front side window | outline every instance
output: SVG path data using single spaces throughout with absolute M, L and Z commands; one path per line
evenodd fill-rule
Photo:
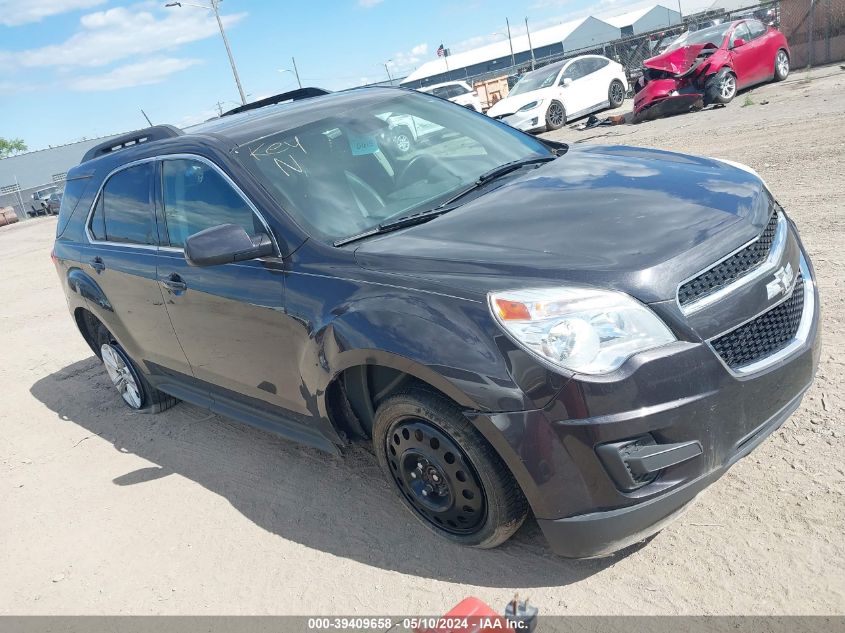
M 587 67 L 588 60 L 575 60 L 565 69 L 560 80 L 569 79 L 574 81 L 586 75 L 589 71 Z
M 550 155 L 550 150 L 534 138 L 426 94 L 372 90 L 326 100 L 321 108 L 316 102 L 307 113 L 297 110 L 297 118 L 281 114 L 273 122 L 277 130 L 240 145 L 235 155 L 275 199 L 307 231 L 330 242 L 365 232 L 388 220 L 435 207 L 476 182 L 479 176 L 501 164 L 530 157 Z M 286 122 L 298 119 L 298 126 Z
M 667 49 L 667 52 L 686 46 L 697 45 L 702 45 L 706 47 L 720 48 L 725 40 L 727 34 L 731 27 L 731 23 L 723 23 L 696 31 L 687 32 L 678 37 Z
M 749 31 L 744 23 L 737 26 L 737 27 L 733 32 L 731 36 L 730 45 L 734 46 L 736 39 L 742 39 L 747 42 L 751 39 Z
M 763 23 L 757 20 L 750 20 L 745 23 L 749 30 L 750 34 L 749 39 L 754 39 L 761 36 L 766 32 L 767 28 Z
M 205 229 L 224 224 L 241 225 L 252 238 L 267 231 L 252 209 L 221 175 L 217 170 L 205 163 L 194 159 L 171 159 L 162 162 L 162 184 L 164 215 L 170 246 L 183 247 L 187 237 Z
M 150 187 L 152 179 L 152 163 L 147 162 L 124 169 L 111 176 L 106 182 L 97 203 L 89 227 L 94 238 L 98 240 L 131 244 L 154 245 L 158 242 L 150 196 Z

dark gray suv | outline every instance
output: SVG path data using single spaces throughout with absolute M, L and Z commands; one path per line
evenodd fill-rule
M 433 96 L 398 89 L 359 89 L 331 94 L 308 88 L 261 102 L 185 131 L 161 125 L 95 146 L 68 174 L 53 255 L 73 319 L 130 408 L 158 412 L 180 399 L 335 453 L 352 441 L 370 441 L 389 484 L 423 526 L 454 542 L 477 547 L 495 547 L 513 534 L 532 511 L 556 553 L 575 557 L 605 555 L 654 533 L 706 487 L 768 436 L 798 407 L 813 378 L 819 355 L 819 302 L 813 271 L 794 224 L 753 170 L 723 161 L 632 147 L 573 147 L 541 140 Z M 388 119 L 398 116 L 419 122 L 431 132 L 410 151 L 397 151 Z

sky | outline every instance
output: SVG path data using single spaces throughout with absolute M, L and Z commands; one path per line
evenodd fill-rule
M 165 0 L 0 0 L 0 138 L 22 138 L 32 150 L 146 127 L 141 108 L 155 124 L 168 123 L 182 127 L 214 116 L 219 102 L 225 111 L 239 104 L 239 98 L 217 25 L 211 10 L 188 6 L 164 8 Z M 334 90 L 387 79 L 386 63 L 392 76 L 402 76 L 434 57 L 441 42 L 454 53 L 504 38 L 506 17 L 510 19 L 512 34 L 523 33 L 526 16 L 532 30 L 588 15 L 610 15 L 655 3 L 646 0 L 223 0 L 219 8 L 248 101 L 297 88 L 291 58 L 295 56 L 302 83 Z M 701 0 L 681 0 L 682 4 L 700 4 Z

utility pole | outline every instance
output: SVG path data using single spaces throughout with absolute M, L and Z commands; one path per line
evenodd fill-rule
M 389 68 L 387 63 L 384 63 L 384 67 L 386 71 L 387 75 L 389 79 L 390 84 L 392 85 L 393 81 L 393 79 L 390 73 Z
M 527 17 L 525 19 L 526 32 L 528 39 L 531 61 L 531 70 L 533 71 L 535 68 L 535 58 L 533 48 L 531 41 L 530 34 Z
M 508 38 L 509 42 L 512 66 L 515 66 L 515 59 L 513 49 L 511 34 L 508 17 L 506 17 L 506 21 Z
M 298 69 L 295 61 L 295 57 L 292 56 L 292 62 L 294 70 L 295 75 L 298 83 L 298 86 L 301 90 L 302 86 L 300 78 L 300 77 L 298 73 Z
M 247 101 L 237 70 L 233 56 L 223 25 L 219 12 L 219 4 L 221 0 L 209 0 L 211 6 L 198 4 L 177 2 L 168 2 L 164 7 L 179 7 L 186 6 L 210 10 L 214 13 L 226 50 L 234 78 L 238 89 L 242 104 L 246 105 Z

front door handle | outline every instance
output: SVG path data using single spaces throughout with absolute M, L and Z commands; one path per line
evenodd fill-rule
M 97 256 L 91 260 L 90 264 L 92 267 L 98 274 L 105 270 L 105 265 L 101 257 Z
M 160 280 L 160 284 L 169 291 L 178 294 L 187 290 L 187 284 L 177 273 L 173 273 Z

